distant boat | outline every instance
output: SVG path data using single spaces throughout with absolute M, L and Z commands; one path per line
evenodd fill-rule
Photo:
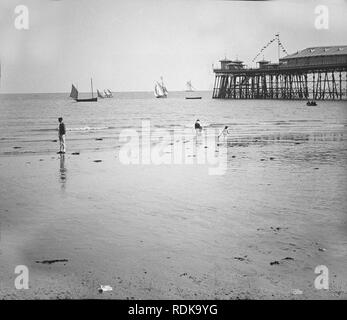
M 191 81 L 187 81 L 186 85 L 187 87 L 186 92 L 194 92 L 195 90 L 195 89 L 192 84 Z M 202 99 L 202 97 L 200 96 L 189 96 L 185 97 L 185 99 Z
M 79 93 L 76 87 L 72 84 L 72 88 L 71 90 L 70 97 L 74 99 L 77 102 L 95 102 L 97 101 L 97 97 L 94 97 L 93 94 L 93 87 L 92 78 L 91 80 L 91 88 L 92 98 L 79 99 L 78 97 Z
M 104 97 L 107 98 L 112 98 L 113 97 L 112 93 L 108 88 L 106 92 L 106 90 L 104 90 Z
M 97 88 L 97 94 L 98 98 L 104 99 L 105 98 L 112 98 L 113 96 L 112 92 L 108 89 L 106 89 L 104 90 L 104 94 L 102 94 Z
M 186 86 L 187 87 L 186 92 L 193 92 L 194 90 L 194 88 L 191 82 L 192 81 L 187 81 Z
M 113 94 L 111 90 L 109 89 L 107 89 L 109 97 L 112 98 L 113 96 Z
M 161 78 L 161 83 L 157 82 L 156 83 L 154 89 L 154 94 L 156 98 L 167 98 L 168 91 L 165 85 L 164 84 L 162 76 Z

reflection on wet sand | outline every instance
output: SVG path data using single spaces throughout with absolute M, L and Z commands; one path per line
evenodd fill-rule
M 59 179 L 61 184 L 61 188 L 64 189 L 65 189 L 66 185 L 66 180 L 67 176 L 66 174 L 67 170 L 65 166 L 65 154 L 61 154 L 60 157 L 60 162 Z

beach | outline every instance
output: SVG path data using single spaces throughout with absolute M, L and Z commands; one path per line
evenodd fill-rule
M 145 93 L 127 94 L 95 106 L 73 104 L 62 95 L 20 96 L 2 94 L 0 108 L 4 116 L 1 120 L 0 189 L 0 299 L 286 299 L 347 299 L 347 223 L 346 219 L 347 115 L 345 102 L 318 102 L 318 107 L 307 107 L 304 101 L 214 101 L 210 92 L 202 92 L 202 101 L 185 101 L 181 92 L 159 102 Z M 210 174 L 211 163 L 124 164 L 120 157 L 121 143 L 118 137 L 124 129 L 134 129 L 144 138 L 141 121 L 148 120 L 155 135 L 167 129 L 182 132 L 192 127 L 197 117 L 207 128 L 219 130 L 228 125 L 232 128 L 228 140 L 221 145 L 227 156 L 227 170 L 221 174 Z M 63 116 L 67 129 L 67 152 L 64 156 L 57 154 L 57 116 Z M 19 290 L 14 287 L 17 265 L 26 265 L 29 271 L 29 289 Z M 322 265 L 329 269 L 329 289 L 315 289 L 315 268 Z M 200 147 L 218 154 L 218 145 L 206 147 L 202 141 Z M 110 285 L 114 290 L 102 293 L 98 290 L 101 285 Z M 167 152 L 171 152 L 180 139 L 173 139 Z M 194 133 L 183 141 L 194 141 Z M 190 157 L 196 156 L 195 149 L 190 149 Z

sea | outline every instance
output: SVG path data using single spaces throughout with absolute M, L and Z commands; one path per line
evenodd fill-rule
M 152 92 L 115 92 L 113 98 L 100 99 L 96 102 L 74 102 L 67 93 L 17 94 L 0 94 L 0 156 L 56 153 L 58 148 L 58 117 L 63 117 L 67 132 L 66 136 L 68 151 L 78 152 L 116 149 L 120 145 L 119 138 L 121 133 L 128 129 L 136 130 L 141 135 L 144 120 L 150 128 L 157 136 L 162 131 L 186 132 L 191 129 L 193 134 L 194 122 L 199 119 L 203 127 L 220 131 L 225 126 L 229 126 L 231 141 L 250 144 L 265 143 L 298 144 L 310 142 L 310 147 L 314 145 L 315 157 L 333 161 L 346 154 L 347 112 L 347 101 L 318 101 L 318 106 L 306 106 L 306 101 L 262 100 L 225 100 L 213 99 L 210 90 L 202 92 L 170 92 L 167 99 L 156 99 Z M 184 99 L 188 96 L 202 96 L 200 100 Z M 336 147 L 335 152 L 330 152 L 332 147 Z

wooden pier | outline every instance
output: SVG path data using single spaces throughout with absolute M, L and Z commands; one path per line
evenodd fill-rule
M 219 69 L 214 69 L 215 75 L 215 80 L 213 92 L 213 98 L 218 99 L 278 99 L 301 100 L 347 100 L 347 46 L 335 46 L 331 47 L 322 47 L 308 48 L 280 59 L 278 64 L 263 60 L 258 62 L 259 68 L 246 68 L 242 61 L 236 60 L 234 61 L 226 59 L 220 60 L 221 66 Z

